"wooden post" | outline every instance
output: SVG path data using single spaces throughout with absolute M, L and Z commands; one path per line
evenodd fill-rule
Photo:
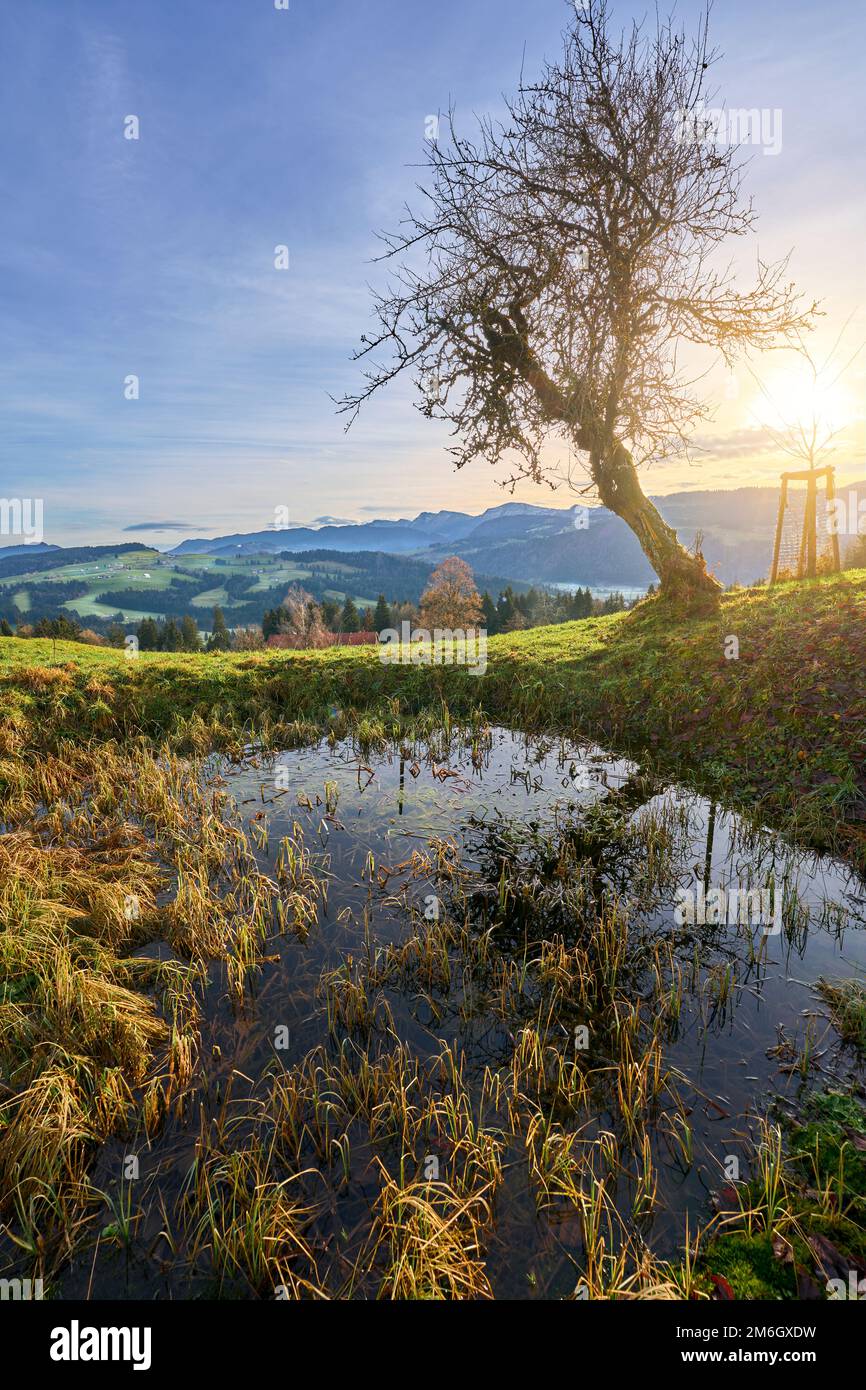
M 804 510 L 801 531 L 800 543 L 798 553 L 796 577 L 800 579 L 804 577 L 806 565 L 807 541 L 809 522 L 808 489 L 804 505 Z
M 807 492 L 797 565 L 797 577 L 815 577 L 817 572 L 817 482 L 819 478 L 826 478 L 826 495 L 828 503 L 835 497 L 834 470 L 832 466 L 828 465 L 821 468 L 782 473 L 781 478 L 781 490 L 770 583 L 774 583 L 778 580 L 781 543 L 788 492 L 789 481 L 807 482 Z M 832 538 L 833 561 L 836 571 L 841 570 L 838 536 L 834 531 Z
M 834 572 L 841 572 L 841 567 L 838 530 L 838 526 L 834 518 L 834 525 L 831 538 Z M 830 504 L 835 498 L 835 470 L 832 465 L 828 465 L 826 490 L 828 519 L 830 512 Z
M 807 490 L 806 515 L 807 519 L 807 565 L 806 569 L 807 577 L 813 580 L 816 576 L 816 534 L 817 512 L 817 491 L 816 478 L 814 472 L 808 477 Z
M 774 550 L 770 581 L 771 585 L 777 582 L 783 524 L 786 505 L 788 480 L 787 474 L 783 474 L 780 501 L 774 545 Z

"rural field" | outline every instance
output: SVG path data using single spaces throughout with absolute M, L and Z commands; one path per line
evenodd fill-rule
M 269 602 L 278 603 L 290 584 L 318 577 L 324 594 L 342 599 L 350 595 L 359 606 L 373 604 L 377 600 L 347 587 L 354 572 L 351 566 L 313 560 L 308 568 L 266 553 L 233 561 L 223 556 L 199 555 L 169 556 L 142 547 L 138 551 L 109 553 L 94 559 L 83 559 L 45 569 L 37 566 L 5 579 L 0 572 L 0 599 L 25 616 L 34 606 L 34 586 L 53 611 L 64 610 L 82 619 L 118 617 L 123 623 L 134 624 L 144 618 L 158 618 L 168 613 L 199 610 L 205 628 L 214 605 L 222 607 L 230 620 L 240 622 L 247 611 L 257 619 Z M 343 581 L 343 588 L 327 588 L 327 583 Z M 225 582 L 235 580 L 234 589 L 227 589 Z
M 864 651 L 866 574 L 729 594 L 711 616 L 678 620 L 656 599 L 627 614 L 493 639 L 482 679 L 460 668 L 389 667 L 366 651 L 167 657 L 13 639 L 0 640 L 2 833 L 3 1275 L 42 1280 L 52 1297 L 390 1298 L 805 1299 L 866 1259 L 866 1115 L 862 1103 L 866 1041 L 866 825 Z M 676 911 L 691 883 L 768 896 L 774 928 L 752 911 Z M 724 662 L 722 640 L 730 628 L 740 633 L 740 661 Z

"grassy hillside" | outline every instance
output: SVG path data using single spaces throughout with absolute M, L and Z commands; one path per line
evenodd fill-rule
M 332 649 L 322 652 L 210 656 L 143 654 L 133 662 L 117 651 L 42 641 L 0 640 L 0 681 L 6 725 L 19 748 L 43 745 L 63 736 L 90 739 L 144 734 L 227 742 L 253 730 L 274 740 L 293 721 L 363 720 L 371 731 L 393 731 L 403 717 L 445 704 L 454 719 L 480 707 L 489 719 L 530 728 L 564 729 L 639 754 L 663 772 L 781 824 L 814 844 L 835 846 L 866 862 L 866 570 L 819 581 L 730 592 L 711 616 L 685 618 L 654 599 L 628 613 L 489 639 L 488 670 L 482 678 L 461 667 L 384 666 L 375 649 Z M 731 636 L 739 642 L 738 660 L 724 655 Z

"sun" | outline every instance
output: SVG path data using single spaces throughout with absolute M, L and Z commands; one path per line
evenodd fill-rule
M 835 433 L 852 421 L 856 414 L 856 402 L 850 389 L 841 381 L 815 379 L 807 364 L 778 368 L 768 376 L 762 390 L 757 391 L 752 404 L 752 412 L 774 429 L 811 428 L 814 421 L 819 437 Z

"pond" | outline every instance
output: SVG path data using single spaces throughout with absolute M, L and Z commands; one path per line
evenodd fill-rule
M 363 752 L 350 739 L 230 762 L 211 758 L 206 776 L 231 797 L 262 873 L 293 907 L 278 917 L 240 997 L 223 962 L 212 962 L 202 986 L 200 1068 L 192 1101 L 160 1129 L 105 1144 L 92 1170 L 93 1185 L 136 1210 L 135 1236 L 120 1253 L 110 1242 L 72 1258 L 56 1290 L 65 1297 L 274 1296 L 274 1287 L 213 1254 L 192 1258 L 189 1225 L 176 1235 L 168 1213 L 192 1198 L 194 1162 L 213 1159 L 214 1189 L 225 1203 L 231 1152 L 255 1148 L 257 1169 L 296 1194 L 304 1254 L 285 1262 L 306 1289 L 368 1296 L 396 1290 L 392 1267 L 417 1218 L 387 1184 L 421 1195 L 443 1183 L 469 1264 L 467 1291 L 510 1297 L 559 1297 L 572 1293 L 590 1265 L 621 1247 L 678 1262 L 686 1237 L 713 1216 L 715 1193 L 750 1172 L 760 1119 L 821 1076 L 839 1084 L 857 1076 L 856 1060 L 832 1028 L 815 982 L 862 975 L 866 963 L 866 885 L 845 864 L 804 851 L 681 788 L 653 784 L 636 765 L 598 749 L 494 728 L 418 746 Z M 140 947 L 141 955 L 172 956 L 164 940 Z M 124 1161 L 137 1154 L 137 1181 L 123 1184 Z

